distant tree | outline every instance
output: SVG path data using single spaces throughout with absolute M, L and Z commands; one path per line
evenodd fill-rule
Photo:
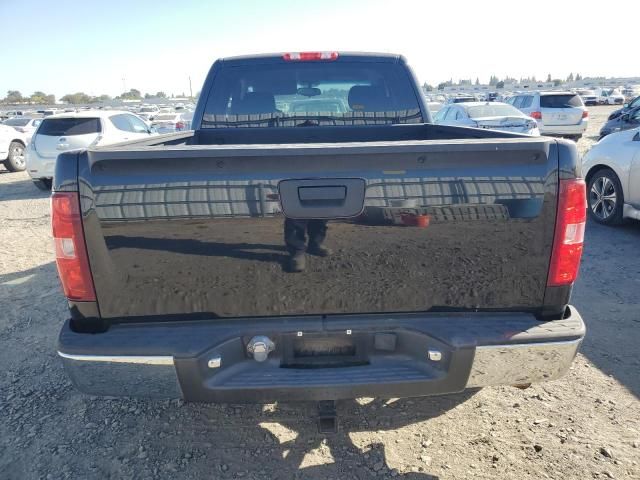
M 425 81 L 422 87 L 425 92 L 429 92 L 434 90 L 433 86 L 432 86 L 426 82 Z
M 551 83 L 552 81 L 551 74 L 549 73 L 546 80 L 547 83 Z
M 40 105 L 50 103 L 56 103 L 56 98 L 52 95 L 48 95 L 45 93 L 38 90 L 38 91 L 32 93 L 28 100 L 31 102 Z
M 119 98 L 125 100 L 138 100 L 142 99 L 142 96 L 140 91 L 136 89 L 131 89 L 127 92 L 125 92 L 120 95 Z
M 479 77 L 477 77 L 475 83 L 476 87 L 478 85 L 480 85 Z
M 82 104 L 90 102 L 92 98 L 88 95 L 82 92 L 78 92 L 73 94 L 68 94 L 62 97 L 61 96 L 61 101 L 71 104 Z
M 499 81 L 498 77 L 494 75 L 491 75 L 489 83 L 490 86 L 496 86 Z
M 495 86 L 496 86 L 497 89 L 503 89 L 504 87 L 505 82 L 503 81 L 498 81 Z
M 575 77 L 575 81 L 579 81 L 583 79 L 583 78 L 578 72 Z
M 563 82 L 561 79 L 552 79 L 554 87 L 560 86 Z
M 167 98 L 167 97 L 166 93 L 162 91 L 158 91 L 157 93 L 156 91 L 155 97 L 160 98 Z
M 574 77 L 573 73 L 570 73 L 566 80 L 568 82 L 572 82 L 574 81 Z
M 112 100 L 112 99 L 109 95 L 103 94 L 98 97 L 98 99 L 99 101 L 104 102 Z
M 9 90 L 5 99 L 4 100 L 5 103 L 9 103 L 10 104 L 15 103 L 19 103 L 24 101 L 24 99 L 19 91 Z
M 145 99 L 149 99 L 153 98 L 153 95 L 149 93 L 146 93 L 144 96 Z

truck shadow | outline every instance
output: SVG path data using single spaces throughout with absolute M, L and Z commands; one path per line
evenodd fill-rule
M 39 190 L 28 177 L 25 179 L 25 172 L 9 172 L 6 170 L 0 170 L 0 176 L 2 176 L 3 180 L 10 179 L 8 182 L 3 182 L 0 191 L 0 202 L 10 200 L 22 200 L 29 199 L 48 198 L 51 192 Z M 14 179 L 10 177 L 15 177 L 15 181 Z
M 441 477 L 430 473 L 431 456 L 439 444 L 426 449 L 422 459 L 405 450 L 393 451 L 394 442 L 379 440 L 379 436 L 391 431 L 439 417 L 474 396 L 478 390 L 468 390 L 458 394 L 397 400 L 393 402 L 377 399 L 365 404 L 349 401 L 338 402 L 338 433 L 319 434 L 314 418 L 316 412 L 314 403 L 276 404 L 265 413 L 266 406 L 248 406 L 186 404 L 187 414 L 200 419 L 201 423 L 212 426 L 192 437 L 194 432 L 185 432 L 185 438 L 175 439 L 196 451 L 202 448 L 205 438 L 216 438 L 229 446 L 241 446 L 232 451 L 218 450 L 208 452 L 207 461 L 214 460 L 215 464 L 204 467 L 208 471 L 242 471 L 250 475 L 264 469 L 269 473 L 269 478 L 302 478 L 306 479 L 391 477 L 420 480 L 436 480 Z M 425 428 L 424 437 L 404 438 L 400 448 L 407 449 L 407 442 L 414 443 L 418 452 L 425 445 L 441 441 Z M 239 428 L 226 428 L 228 423 L 235 423 L 241 418 Z M 270 459 L 262 463 L 258 460 L 262 454 Z M 246 424 L 258 418 L 259 424 Z
M 637 278 L 640 271 L 640 256 L 637 249 L 640 244 L 640 222 L 630 222 L 618 227 L 606 227 L 590 221 L 586 230 L 585 249 L 579 278 L 572 296 L 572 302 L 581 313 L 586 324 L 587 334 L 580 351 L 600 370 L 613 377 L 640 399 L 640 376 L 638 372 L 640 364 L 637 353 L 640 342 L 640 301 Z

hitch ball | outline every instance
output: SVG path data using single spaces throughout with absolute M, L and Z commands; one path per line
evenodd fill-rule
M 265 361 L 268 357 L 269 353 L 275 349 L 275 344 L 266 336 L 254 336 L 249 342 L 247 346 L 247 352 L 252 356 L 255 361 L 261 362 Z

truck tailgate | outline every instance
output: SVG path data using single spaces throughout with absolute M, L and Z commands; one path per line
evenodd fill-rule
M 555 225 L 558 166 L 556 141 L 544 138 L 278 145 L 172 146 L 100 150 L 80 154 L 78 175 L 86 241 L 101 317 L 133 322 L 149 316 L 175 319 L 251 317 L 284 315 L 337 314 L 489 309 L 533 310 L 542 306 Z M 287 271 L 283 210 L 301 224 L 307 219 L 328 227 L 325 244 L 335 252 L 330 257 L 308 257 L 306 270 L 297 274 Z

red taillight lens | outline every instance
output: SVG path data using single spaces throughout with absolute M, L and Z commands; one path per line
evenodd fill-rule
M 65 295 L 69 300 L 86 301 L 95 301 L 96 297 L 88 261 L 80 212 L 78 192 L 57 192 L 52 194 L 51 200 L 52 214 L 52 231 L 54 240 L 56 260 L 59 275 Z
M 181 122 L 177 122 L 175 125 L 176 130 L 183 130 L 185 128 L 185 124 L 184 123 L 180 121 Z
M 547 286 L 560 286 L 572 284 L 577 278 L 582 253 L 586 220 L 586 187 L 583 179 L 560 180 L 559 191 L 558 208 L 554 241 Z
M 585 109 L 582 113 L 582 118 L 585 119 L 583 118 L 588 118 L 589 116 L 589 112 L 586 110 Z
M 537 120 L 541 120 L 542 119 L 542 115 L 541 112 L 537 111 L 535 111 L 530 113 L 530 117 Z
M 336 60 L 338 57 L 338 52 L 296 52 L 292 53 L 285 53 L 282 58 L 286 61 L 307 61 Z

